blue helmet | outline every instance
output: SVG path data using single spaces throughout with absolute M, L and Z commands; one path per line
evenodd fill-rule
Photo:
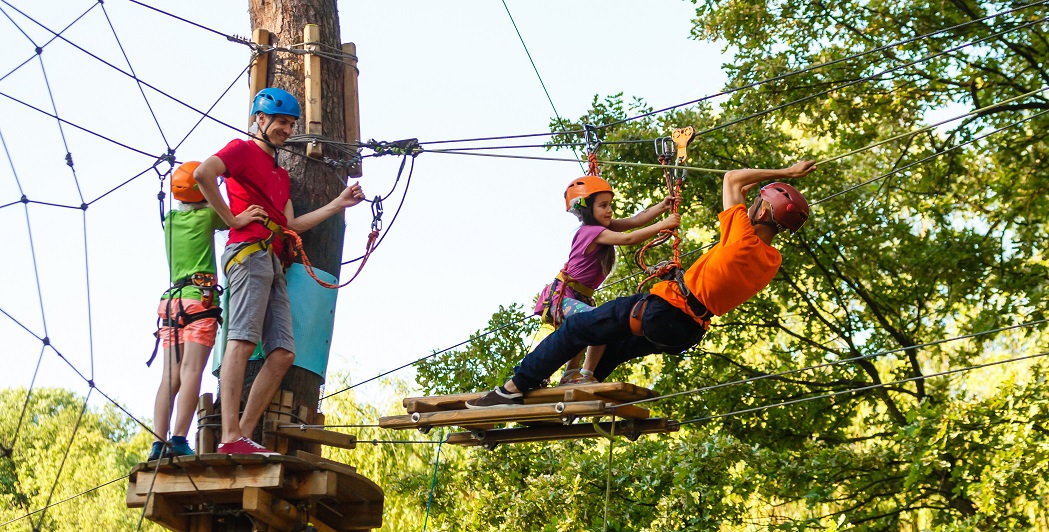
M 252 116 L 259 112 L 271 115 L 281 114 L 291 116 L 297 119 L 300 117 L 300 108 L 299 104 L 293 95 L 283 89 L 275 88 L 266 88 L 259 91 L 254 98 L 250 114 Z

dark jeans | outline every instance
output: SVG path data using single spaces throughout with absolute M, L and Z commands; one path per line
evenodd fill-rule
M 644 336 L 633 336 L 629 324 L 629 314 L 635 303 L 648 294 L 637 294 L 606 302 L 591 311 L 568 316 L 559 329 L 542 341 L 515 369 L 514 384 L 523 391 L 537 388 L 543 380 L 589 345 L 607 345 L 606 349 L 595 371 L 595 377 L 602 381 L 619 365 L 629 360 L 661 352 L 676 354 L 689 349 L 700 341 L 705 331 L 702 325 L 683 312 L 656 296 L 650 296 L 642 321 Z

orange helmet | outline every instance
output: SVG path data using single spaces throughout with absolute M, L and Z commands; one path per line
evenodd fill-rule
M 194 171 L 202 163 L 195 161 L 191 161 L 182 164 L 174 171 L 171 180 L 171 191 L 175 199 L 185 203 L 197 203 L 205 200 L 193 176 Z
M 780 182 L 773 182 L 761 188 L 760 196 L 772 206 L 773 219 L 776 223 L 789 229 L 792 234 L 801 228 L 801 227 L 809 217 L 810 211 L 809 206 L 805 198 L 793 186 Z
M 615 193 L 609 183 L 600 177 L 587 175 L 573 180 L 566 189 L 565 193 L 566 211 L 570 212 L 579 207 L 587 207 L 585 199 L 593 194 L 601 192 Z

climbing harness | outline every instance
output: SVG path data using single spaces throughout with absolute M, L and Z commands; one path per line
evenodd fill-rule
M 156 339 L 154 351 L 146 363 L 147 367 L 151 365 L 158 353 L 161 340 L 160 327 L 170 327 L 174 333 L 173 344 L 175 350 L 175 363 L 181 363 L 180 343 L 178 339 L 178 331 L 196 321 L 208 318 L 216 318 L 219 324 L 223 322 L 221 306 L 213 306 L 215 296 L 222 294 L 222 288 L 217 282 L 216 273 L 198 272 L 176 281 L 168 291 L 168 308 L 167 317 L 163 318 L 158 316 L 157 325 L 157 331 L 153 333 Z M 201 295 L 201 302 L 205 310 L 191 314 L 186 312 L 181 299 L 182 290 L 188 286 L 193 286 L 199 288 Z M 171 301 L 178 299 L 178 310 L 173 317 L 171 314 Z
M 646 294 L 632 306 L 629 316 L 629 324 L 631 332 L 636 336 L 646 337 L 643 331 L 643 318 L 648 302 L 650 295 Z M 705 328 L 709 326 L 709 321 L 715 315 L 703 305 L 693 293 L 687 291 L 685 296 L 688 307 L 694 315 L 696 320 L 702 324 Z
M 283 238 L 287 231 L 278 224 L 267 217 L 260 223 L 270 230 L 270 234 L 267 238 L 256 241 L 244 247 L 231 257 L 222 268 L 228 278 L 229 272 L 233 265 L 242 263 L 246 259 L 253 254 L 258 252 L 265 251 L 271 255 L 273 252 L 273 243 L 278 238 Z
M 657 236 L 642 246 L 635 255 L 635 263 L 647 275 L 638 285 L 637 291 L 641 292 L 647 282 L 656 278 L 676 280 L 682 294 L 688 297 L 689 292 L 684 283 L 680 259 L 680 237 L 677 228 L 662 230 Z M 684 166 L 687 161 L 687 146 L 695 138 L 695 129 L 691 126 L 674 130 L 671 137 L 663 137 L 655 140 L 655 148 L 659 162 L 663 167 L 663 171 L 669 195 L 672 197 L 671 212 L 677 215 L 681 200 L 681 189 L 687 171 L 676 167 L 672 173 L 668 167 L 670 160 L 674 160 L 674 166 Z M 650 249 L 668 241 L 672 241 L 672 258 L 650 266 L 645 262 L 644 255 Z
M 564 268 L 559 272 L 551 284 L 543 303 L 543 310 L 541 314 L 542 322 L 551 324 L 556 327 L 560 325 L 564 318 L 563 314 L 562 303 L 564 299 L 566 286 L 574 291 L 580 301 L 592 307 L 596 305 L 593 295 L 596 290 L 571 278 L 566 272 L 567 262 Z

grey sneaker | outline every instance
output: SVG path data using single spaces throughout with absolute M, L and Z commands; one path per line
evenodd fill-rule
M 478 398 L 466 401 L 465 406 L 469 409 L 478 408 L 523 405 L 523 394 L 519 393 L 511 393 L 501 386 L 493 390 Z

